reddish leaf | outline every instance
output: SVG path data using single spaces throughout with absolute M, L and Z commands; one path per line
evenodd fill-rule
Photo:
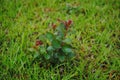
M 63 22 L 66 28 L 67 31 L 72 23 L 72 20 L 67 20 L 69 21 L 65 21 Z
M 68 20 L 67 23 L 68 27 L 69 26 L 72 24 L 72 20 Z
M 37 40 L 36 42 L 36 46 L 42 45 L 44 43 L 40 40 Z
M 52 24 L 53 31 L 54 30 L 55 30 L 57 26 L 56 24 Z

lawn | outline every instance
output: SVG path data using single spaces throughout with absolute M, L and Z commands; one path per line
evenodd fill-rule
M 0 0 L 0 80 L 120 80 L 120 0 Z M 70 34 L 66 35 L 66 36 L 72 40 L 72 44 L 71 44 L 74 48 L 74 49 L 76 56 L 71 60 L 69 60 L 53 66 L 51 64 L 47 65 L 47 68 L 45 67 L 40 66 L 40 61 L 34 60 L 34 56 L 36 52 L 33 47 L 35 46 L 36 39 L 42 34 L 47 32 L 46 31 L 51 27 L 52 22 L 58 24 L 58 19 L 64 20 L 64 21 L 68 20 L 72 20 L 73 22 L 71 27 L 71 31 L 67 32 Z

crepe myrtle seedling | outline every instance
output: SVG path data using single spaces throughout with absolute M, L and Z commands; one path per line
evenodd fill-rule
M 74 50 L 73 52 L 73 47 L 71 45 L 71 40 L 68 38 L 66 38 L 66 34 L 68 33 L 72 23 L 73 23 L 72 20 L 65 21 L 59 20 L 58 20 L 60 24 L 59 25 L 58 27 L 56 24 L 52 24 L 53 33 L 51 32 L 47 32 L 43 35 L 40 35 L 38 40 L 36 40 L 36 45 L 38 48 L 36 55 L 35 53 L 35 58 L 37 58 L 42 62 L 40 63 L 45 63 L 56 64 L 61 63 L 70 59 L 74 57 L 75 55 Z

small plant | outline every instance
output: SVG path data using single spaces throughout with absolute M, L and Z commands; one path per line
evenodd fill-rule
M 61 25 L 57 26 L 54 24 L 52 24 L 53 32 L 53 33 L 49 31 L 48 32 L 44 34 L 39 37 L 39 40 L 36 41 L 36 46 L 38 47 L 38 51 L 36 55 L 35 54 L 35 58 L 38 58 L 39 59 L 41 63 L 47 63 L 47 64 L 49 63 L 54 65 L 54 64 L 63 62 L 68 60 L 74 57 L 75 54 L 74 53 L 73 49 L 71 45 L 71 40 L 68 38 L 66 38 L 66 35 L 69 30 L 70 27 L 72 23 L 72 20 L 65 21 L 57 20 L 61 23 L 59 24 Z

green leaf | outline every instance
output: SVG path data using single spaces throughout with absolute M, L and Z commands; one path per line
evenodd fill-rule
M 60 63 L 61 62 L 65 61 L 65 56 L 63 55 L 59 55 L 58 60 L 59 58 Z
M 54 57 L 57 58 L 58 58 L 58 53 L 54 53 Z
M 54 39 L 54 35 L 52 33 L 48 32 L 47 31 L 46 36 L 49 41 L 52 41 Z
M 65 34 L 66 29 L 65 31 L 65 26 L 62 22 L 60 25 L 60 26 L 57 27 L 58 35 L 60 38 L 63 38 Z
M 63 40 L 64 43 L 71 44 L 72 40 L 71 42 L 71 39 L 67 38 L 68 39 Z
M 50 54 L 48 54 L 46 53 L 44 57 L 45 57 L 46 60 L 50 59 Z
M 73 52 L 71 48 L 67 46 L 63 46 L 62 49 L 63 52 L 67 54 L 70 53 L 72 53 Z
M 46 48 L 43 46 L 38 47 L 40 48 L 40 53 L 42 54 L 46 53 Z
M 53 51 L 55 49 L 51 46 L 50 45 L 47 49 L 47 51 Z
M 34 58 L 37 58 L 40 54 L 37 52 L 34 54 Z
M 72 52 L 68 54 L 69 59 L 70 58 L 72 58 L 76 55 Z
M 62 22 L 57 28 L 57 31 L 61 32 L 65 31 L 65 26 Z
M 57 36 L 56 38 L 57 40 L 62 41 L 62 36 Z
M 58 40 L 54 39 L 52 42 L 52 44 L 53 48 L 57 49 L 61 47 L 60 42 Z

